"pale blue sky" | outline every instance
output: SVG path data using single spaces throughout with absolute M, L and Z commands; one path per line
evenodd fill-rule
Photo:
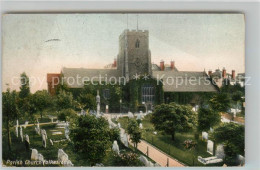
M 118 42 L 119 36 L 127 26 L 127 14 L 50 14 L 46 15 L 38 14 L 13 14 L 3 16 L 3 31 L 2 86 L 5 91 L 7 82 L 12 89 L 19 89 L 19 84 L 15 85 L 11 81 L 13 77 L 18 77 L 22 72 L 26 72 L 29 76 L 38 79 L 36 84 L 31 85 L 32 92 L 41 89 L 47 89 L 46 76 L 47 73 L 59 73 L 62 67 L 102 68 L 107 64 L 112 63 L 118 52 Z M 149 30 L 149 42 L 152 58 L 152 62 L 157 63 L 162 59 L 168 64 L 171 60 L 175 60 L 176 66 L 180 71 L 200 71 L 219 68 L 225 67 L 229 73 L 234 68 L 237 73 L 244 72 L 245 58 L 244 54 L 245 50 L 244 38 L 245 30 L 244 15 L 240 14 L 139 14 L 139 29 L 145 30 Z M 136 14 L 128 14 L 128 29 L 136 29 Z M 60 41 L 54 41 L 44 42 L 50 39 L 60 39 Z

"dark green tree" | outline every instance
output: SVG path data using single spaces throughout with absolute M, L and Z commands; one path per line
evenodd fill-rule
M 90 93 L 87 94 L 81 93 L 79 97 L 78 96 L 78 100 L 80 104 L 82 107 L 82 109 L 87 109 L 94 110 L 96 107 L 96 100 L 94 95 Z
M 88 161 L 91 166 L 95 165 L 96 163 L 100 163 L 106 155 L 106 151 L 112 146 L 112 142 L 110 140 L 110 130 L 109 125 L 107 120 L 101 117 L 102 118 L 96 118 L 95 116 L 89 115 L 84 116 L 80 116 L 76 121 L 75 126 L 71 128 L 70 138 L 72 142 L 75 152 L 78 152 L 81 156 L 83 158 L 87 161 Z
M 12 125 L 13 125 L 15 121 L 18 117 L 19 112 L 18 107 L 16 101 L 18 97 L 18 95 L 16 91 L 12 91 L 11 93 L 9 88 L 8 87 L 7 91 L 2 93 L 3 105 L 2 112 L 3 110 L 3 124 L 4 124 L 7 131 L 8 147 L 8 148 L 11 153 L 11 140 L 10 129 Z
M 219 112 L 212 110 L 214 109 L 208 108 L 199 108 L 198 113 L 198 131 L 200 132 L 204 131 L 207 131 L 211 128 L 209 127 L 213 127 L 217 125 L 221 122 L 221 116 Z
M 244 155 L 245 151 L 244 152 L 245 146 L 245 132 L 244 125 L 240 125 L 235 123 L 224 123 L 217 127 L 211 135 L 212 139 L 217 143 L 222 143 L 224 144 L 225 156 L 225 163 L 228 165 L 234 165 L 237 163 L 235 162 L 237 154 Z
M 165 104 L 157 105 L 153 114 L 152 113 L 151 121 L 155 127 L 156 130 L 163 131 L 167 134 L 171 135 L 172 136 L 172 140 L 174 141 L 176 132 L 184 132 L 193 129 L 195 126 L 197 122 L 197 116 L 196 112 L 193 112 L 191 107 L 190 106 L 180 105 L 175 103 L 171 103 L 169 104 Z
M 74 121 L 77 117 L 77 113 L 72 109 L 64 109 L 60 111 L 58 115 L 58 118 L 59 120 L 67 122 L 67 121 L 70 122 Z
M 58 110 L 66 109 L 70 108 L 74 108 L 75 104 L 73 100 L 73 97 L 71 93 L 69 92 L 64 91 L 60 91 L 58 95 L 56 97 L 56 103 Z
M 30 93 L 29 78 L 24 71 L 20 76 L 20 79 L 21 83 L 19 97 L 23 99 L 27 97 Z
M 44 110 L 52 105 L 52 99 L 50 95 L 47 91 L 48 90 L 40 90 L 42 91 L 38 91 L 33 94 L 33 101 L 34 105 L 36 108 L 36 110 L 40 112 L 41 117 L 42 119 L 43 113 Z
M 137 148 L 138 143 L 142 142 L 141 141 L 141 129 L 139 127 L 138 122 L 134 119 L 130 119 L 127 126 L 127 132 L 130 136 L 130 140 L 134 143 L 134 147 Z
M 230 107 L 230 103 L 231 101 L 229 95 L 226 93 L 219 93 L 215 95 L 209 100 L 209 103 L 212 109 L 217 111 L 220 112 L 227 112 L 227 111 Z

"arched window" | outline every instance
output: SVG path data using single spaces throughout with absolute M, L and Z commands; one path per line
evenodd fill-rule
M 140 40 L 138 38 L 136 41 L 135 47 L 138 48 L 139 48 L 140 44 Z
M 142 86 L 142 102 L 151 103 L 155 102 L 154 101 L 155 95 L 155 88 L 154 86 L 149 84 L 146 84 Z

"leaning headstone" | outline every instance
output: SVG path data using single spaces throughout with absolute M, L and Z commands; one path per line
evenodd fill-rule
M 29 136 L 26 134 L 25 137 L 25 141 L 26 141 L 30 144 Z
M 20 127 L 20 134 L 22 142 L 23 142 L 23 130 L 21 125 Z
M 207 152 L 211 154 L 212 156 L 213 154 L 213 152 L 214 142 L 210 140 L 208 140 L 207 147 Z
M 134 117 L 133 113 L 129 112 L 128 113 L 128 118 L 134 118 Z
M 38 158 L 38 151 L 36 149 L 32 149 L 31 158 L 31 160 L 36 161 Z
M 44 133 L 42 133 L 42 143 L 44 148 L 46 148 L 46 137 Z
M 225 155 L 224 148 L 223 144 L 219 144 L 218 146 L 217 144 L 216 151 L 216 157 L 222 159 L 224 159 Z
M 208 133 L 206 132 L 202 132 L 202 139 L 203 141 L 207 141 L 208 139 Z
M 139 158 L 139 159 L 147 168 L 149 166 L 149 162 L 145 156 L 141 155 Z
M 118 154 L 119 154 L 120 150 L 119 151 L 119 147 L 116 140 L 113 142 L 112 150 Z
M 50 142 L 53 147 L 53 142 L 50 138 Z
M 245 162 L 245 158 L 241 155 L 237 155 L 237 161 L 240 166 L 244 166 Z
M 38 154 L 38 156 L 37 160 L 43 163 L 44 165 L 44 158 L 42 154 Z
M 143 129 L 143 126 L 141 122 L 139 125 L 140 130 L 141 129 Z

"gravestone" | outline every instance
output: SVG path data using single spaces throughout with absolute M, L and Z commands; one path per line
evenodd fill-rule
M 129 112 L 128 113 L 128 118 L 134 118 L 134 117 L 133 113 Z
M 146 167 L 150 166 L 150 164 L 146 157 L 142 155 L 139 157 L 139 159 Z
M 140 130 L 141 129 L 143 129 L 143 126 L 141 122 L 139 125 Z
M 245 162 L 245 158 L 241 155 L 237 155 L 237 162 L 240 166 L 244 166 Z
M 16 136 L 19 137 L 18 126 L 16 126 Z
M 119 127 L 117 128 L 121 128 L 121 124 L 119 122 L 117 126 Z
M 23 142 L 23 130 L 21 125 L 20 127 L 20 134 L 22 142 Z
M 42 143 L 44 148 L 46 148 L 46 136 L 43 132 L 42 134 Z
M 44 158 L 42 154 L 38 154 L 38 156 L 37 160 L 42 162 L 44 166 Z
M 202 139 L 203 141 L 207 141 L 208 139 L 208 133 L 206 132 L 202 132 Z
M 29 136 L 26 134 L 25 137 L 25 141 L 26 141 L 30 144 Z
M 53 147 L 53 142 L 50 138 L 50 142 Z
M 217 145 L 216 150 L 215 154 L 216 152 L 216 157 L 222 159 L 225 157 L 224 147 L 223 144 L 218 144 L 220 145 Z
M 113 142 L 112 150 L 118 154 L 119 154 L 120 150 L 119 151 L 119 147 L 116 140 Z
M 24 125 L 24 128 L 26 128 L 29 123 L 27 120 Z
M 214 142 L 210 140 L 208 140 L 207 145 L 207 152 L 211 154 L 212 156 L 213 154 L 213 152 Z
M 32 149 L 31 158 L 31 160 L 36 161 L 37 161 L 38 157 L 38 151 L 36 149 Z
M 67 121 L 65 128 L 65 135 L 66 139 L 70 140 L 69 139 L 69 131 L 70 133 L 69 127 L 69 123 Z

